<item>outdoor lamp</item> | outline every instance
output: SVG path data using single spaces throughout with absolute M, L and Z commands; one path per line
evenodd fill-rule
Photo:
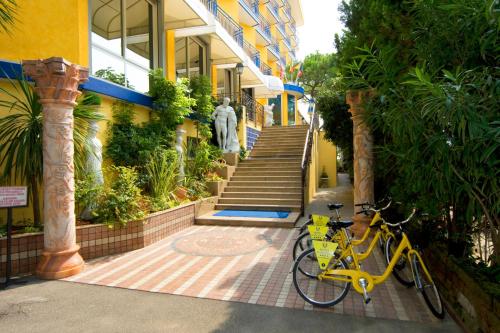
M 244 65 L 241 63 L 237 63 L 236 67 L 234 68 L 236 68 L 236 72 L 238 75 L 242 75 L 244 69 Z

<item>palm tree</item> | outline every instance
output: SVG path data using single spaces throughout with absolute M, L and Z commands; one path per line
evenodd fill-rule
M 16 80 L 8 80 L 12 89 L 7 89 L 0 87 L 0 93 L 5 94 L 10 100 L 0 100 L 0 106 L 9 109 L 10 114 L 0 119 L 0 167 L 3 171 L 0 175 L 1 183 L 11 183 L 17 181 L 25 181 L 28 185 L 33 205 L 33 216 L 35 225 L 39 226 L 41 222 L 39 200 L 39 188 L 43 179 L 42 116 L 43 118 L 42 107 L 32 85 L 28 83 L 24 77 Z M 99 98 L 95 95 L 84 95 L 78 100 L 79 104 L 74 108 L 74 143 L 75 155 L 74 160 L 76 173 L 83 170 L 87 154 L 91 153 L 86 142 L 87 131 L 91 122 L 105 119 L 98 111 Z
M 16 20 L 17 9 L 17 5 L 15 0 L 0 0 L 0 33 L 3 32 L 1 31 L 9 33 L 9 26 L 13 25 Z

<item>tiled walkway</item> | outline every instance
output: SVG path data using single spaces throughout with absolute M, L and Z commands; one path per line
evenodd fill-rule
M 75 282 L 197 297 L 303 309 L 313 309 L 309 304 L 304 302 L 296 292 L 289 272 L 292 265 L 291 250 L 297 234 L 297 229 L 278 229 L 227 227 L 194 226 L 146 248 L 120 255 L 103 258 L 89 262 L 83 273 L 65 280 Z M 413 288 L 408 289 L 401 286 L 392 277 L 387 283 L 377 286 L 371 294 L 373 302 L 364 306 L 361 296 L 352 290 L 341 303 L 332 308 L 327 309 L 313 308 L 314 310 L 365 316 L 425 322 L 436 321 L 427 309 L 422 299 Z M 384 265 L 380 253 L 378 252 L 364 264 L 364 268 L 373 273 L 384 269 Z

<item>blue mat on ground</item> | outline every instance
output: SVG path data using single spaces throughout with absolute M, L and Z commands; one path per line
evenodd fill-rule
M 262 218 L 281 218 L 283 219 L 289 216 L 290 212 L 280 211 L 260 211 L 240 210 L 223 210 L 216 213 L 212 216 L 238 217 L 246 217 L 251 218 L 249 217 Z

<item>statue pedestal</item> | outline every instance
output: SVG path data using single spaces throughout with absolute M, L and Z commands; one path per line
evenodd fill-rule
M 224 153 L 223 155 L 224 159 L 228 165 L 233 166 L 237 166 L 239 161 L 239 154 L 237 153 Z

